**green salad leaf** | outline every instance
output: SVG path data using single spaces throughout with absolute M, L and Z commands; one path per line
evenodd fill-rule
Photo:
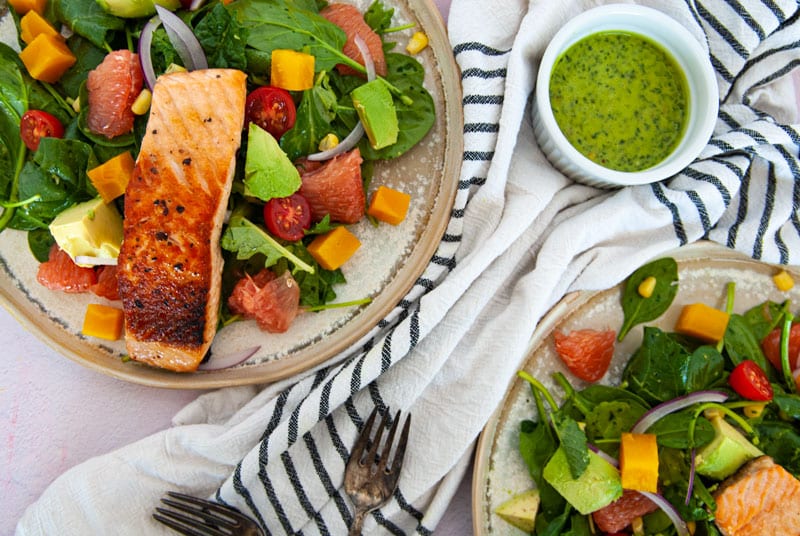
M 664 313 L 673 301 L 677 291 L 678 274 L 676 261 L 672 258 L 662 258 L 644 265 L 635 271 L 627 280 L 622 300 L 622 305 L 624 316 L 623 324 L 618 334 L 618 340 L 622 341 L 629 331 L 634 325 L 654 320 Z M 638 293 L 639 286 L 647 277 L 655 277 L 655 288 L 651 296 L 645 298 Z

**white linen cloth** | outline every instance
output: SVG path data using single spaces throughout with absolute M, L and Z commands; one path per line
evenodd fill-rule
M 658 184 L 606 191 L 576 184 L 549 166 L 533 139 L 527 107 L 534 83 L 537 63 L 551 35 L 572 16 L 603 1 L 452 0 L 448 33 L 462 71 L 465 151 L 457 197 L 447 232 L 423 277 L 386 320 L 381 334 L 329 366 L 271 386 L 230 388 L 203 395 L 176 416 L 172 428 L 75 467 L 57 479 L 23 515 L 16 534 L 167 534 L 149 515 L 167 489 L 213 497 L 253 515 L 272 534 L 345 534 L 353 512 L 342 487 L 344 466 L 360 425 L 376 404 L 413 413 L 411 437 L 399 489 L 389 504 L 366 519 L 365 533 L 431 534 L 469 465 L 473 445 L 523 359 L 529 337 L 545 312 L 570 290 L 612 287 L 645 261 L 682 244 L 707 238 L 769 262 L 800 263 L 800 161 L 800 129 L 787 88 L 789 71 L 800 63 L 800 20 L 796 0 L 725 0 L 643 2 L 677 18 L 708 48 L 718 77 L 722 107 L 714 136 L 698 160 L 678 176 Z

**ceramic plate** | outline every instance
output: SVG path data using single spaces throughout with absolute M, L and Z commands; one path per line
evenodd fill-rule
M 124 361 L 125 341 L 107 342 L 83 336 L 80 332 L 87 303 L 104 301 L 91 294 L 73 295 L 49 291 L 36 282 L 37 263 L 28 250 L 25 233 L 13 231 L 0 232 L 0 300 L 19 322 L 62 354 L 84 365 L 120 379 L 147 385 L 175 388 L 203 388 L 269 382 L 301 372 L 320 364 L 352 346 L 367 335 L 392 309 L 409 290 L 428 264 L 446 227 L 456 191 L 463 146 L 460 78 L 440 13 L 430 0 L 391 0 L 384 3 L 395 10 L 395 25 L 415 20 L 417 27 L 397 34 L 399 50 L 413 31 L 422 30 L 429 37 L 429 47 L 416 56 L 426 69 L 425 85 L 436 103 L 436 121 L 431 131 L 419 145 L 399 158 L 376 166 L 372 184 L 384 184 L 411 194 L 411 204 L 406 220 L 396 227 L 386 224 L 375 226 L 366 221 L 351 227 L 363 245 L 342 269 L 348 283 L 337 288 L 337 302 L 372 297 L 369 305 L 299 315 L 288 332 L 276 335 L 261 332 L 252 321 L 234 323 L 217 335 L 211 352 L 223 354 L 260 345 L 261 349 L 243 365 L 225 370 L 178 374 Z M 361 2 L 360 8 L 367 9 L 369 2 Z
M 495 508 L 514 495 L 534 485 L 517 450 L 519 422 L 536 417 L 536 411 L 529 384 L 516 378 L 510 385 L 503 402 L 485 427 L 477 446 L 472 489 L 474 535 L 511 536 L 524 534 L 493 513 Z M 768 299 L 780 302 L 788 298 L 795 303 L 800 302 L 800 290 L 797 286 L 789 292 L 779 292 L 771 278 L 778 268 L 750 259 L 723 247 L 701 242 L 678 250 L 671 254 L 679 263 L 679 288 L 676 298 L 666 313 L 656 321 L 647 324 L 671 331 L 684 304 L 700 302 L 720 308 L 725 308 L 727 283 L 736 282 L 735 311 L 741 312 Z M 582 292 L 569 295 L 552 309 L 535 330 L 523 368 L 545 384 L 555 396 L 560 390 L 551 379 L 552 372 L 563 371 L 575 385 L 581 385 L 562 365 L 554 350 L 553 332 L 586 328 L 618 330 L 623 320 L 621 297 L 624 284 L 614 288 L 597 292 Z M 609 373 L 599 383 L 616 384 L 626 363 L 642 340 L 642 325 L 631 330 L 622 343 L 618 343 Z M 800 281 L 800 271 L 787 268 L 796 281 Z

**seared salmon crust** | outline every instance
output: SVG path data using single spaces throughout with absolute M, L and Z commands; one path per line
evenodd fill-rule
M 246 94 L 245 73 L 230 69 L 211 69 L 162 75 L 155 84 L 149 118 L 134 172 L 125 194 L 124 238 L 119 257 L 119 291 L 125 315 L 127 349 L 132 359 L 176 371 L 195 371 L 208 350 L 217 328 L 222 266 L 219 240 L 235 167 L 236 154 L 241 142 Z

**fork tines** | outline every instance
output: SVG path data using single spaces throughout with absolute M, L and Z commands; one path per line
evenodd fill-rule
M 382 415 L 375 437 L 370 439 L 374 423 L 380 407 L 376 406 L 371 413 L 366 422 L 351 453 L 351 462 L 356 462 L 362 465 L 378 464 L 374 466 L 374 473 L 386 471 L 398 474 L 404 457 L 409 432 L 411 416 L 407 415 L 400 437 L 395 450 L 395 454 L 391 464 L 388 463 L 394 440 L 400 420 L 400 411 L 397 411 L 394 418 L 382 452 L 378 457 L 378 451 L 384 431 L 387 426 L 390 415 L 388 408 Z M 369 450 L 364 454 L 368 444 L 370 445 Z

